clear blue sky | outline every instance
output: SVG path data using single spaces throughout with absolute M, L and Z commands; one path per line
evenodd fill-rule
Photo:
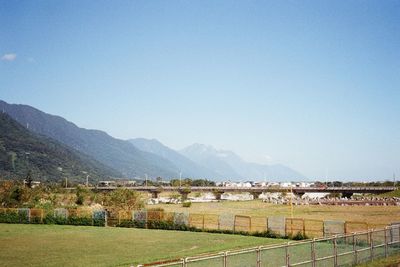
M 82 127 L 104 130 L 113 136 L 126 139 L 135 137 L 156 138 L 171 147 L 180 149 L 195 142 L 213 145 L 217 148 L 233 150 L 248 160 L 285 164 L 310 177 L 324 178 L 326 174 L 332 179 L 391 179 L 394 171 L 400 176 L 400 1 L 201 1 L 0 1 L 0 98 L 8 102 L 29 104 L 46 112 L 62 116 Z

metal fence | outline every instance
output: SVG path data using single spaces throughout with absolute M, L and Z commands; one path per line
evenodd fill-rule
M 219 267 L 249 267 L 304 266 L 308 267 L 329 266 L 352 266 L 379 258 L 385 257 L 400 252 L 400 225 L 392 225 L 379 230 L 373 230 L 350 234 L 335 235 L 330 237 L 295 242 L 290 242 L 282 245 L 268 246 L 263 246 L 233 251 L 229 251 L 213 254 L 190 257 L 165 262 L 161 262 L 139 265 L 138 267 L 150 266 L 191 267 L 208 267 L 212 266 Z

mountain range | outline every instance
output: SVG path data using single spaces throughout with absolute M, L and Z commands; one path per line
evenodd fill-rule
M 48 181 L 60 180 L 64 177 L 74 180 L 85 178 L 89 174 L 91 180 L 96 180 L 106 176 L 117 176 L 121 175 L 119 172 L 107 167 L 87 156 L 52 139 L 31 132 L 18 123 L 5 113 L 0 113 L 0 174 L 11 177 L 25 177 L 29 170 L 34 177 L 39 177 L 43 180 L 50 180 Z
M 138 149 L 128 141 L 118 139 L 114 138 L 102 131 L 81 128 L 61 117 L 48 114 L 41 111 L 30 106 L 24 105 L 9 104 L 0 100 L 0 110 L 5 112 L 22 125 L 31 131 L 48 137 L 85 154 L 91 157 L 109 167 L 117 170 L 125 177 L 144 176 L 145 172 L 151 177 L 176 177 L 178 171 L 174 164 L 168 160 L 151 153 L 145 152 Z
M 115 138 L 102 131 L 81 128 L 61 117 L 49 114 L 27 105 L 9 104 L 0 100 L 0 111 L 6 113 L 27 130 L 37 135 L 44 136 L 50 140 L 61 144 L 72 151 L 79 153 L 89 159 L 110 169 L 109 176 L 117 177 L 142 177 L 146 174 L 151 177 L 176 178 L 182 173 L 182 177 L 199 178 L 205 178 L 216 181 L 229 180 L 252 180 L 264 178 L 278 180 L 286 179 L 297 180 L 304 178 L 301 174 L 283 165 L 265 165 L 247 162 L 231 151 L 218 150 L 210 146 L 199 144 L 192 145 L 179 151 L 174 150 L 153 139 L 140 138 L 125 140 Z
M 184 177 L 211 177 L 215 180 L 251 180 L 265 178 L 273 178 L 277 180 L 281 179 L 300 180 L 305 178 L 302 174 L 290 168 L 280 164 L 269 165 L 246 162 L 234 152 L 226 150 L 218 150 L 210 146 L 199 144 L 194 144 L 179 151 L 176 151 L 167 147 L 157 140 L 153 139 L 137 138 L 129 141 L 140 149 L 160 156 L 171 160 L 179 169 L 182 173 Z

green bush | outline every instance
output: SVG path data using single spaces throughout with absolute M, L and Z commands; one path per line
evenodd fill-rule
M 31 217 L 30 220 L 30 224 L 41 224 L 42 222 L 40 217 Z
M 20 209 L 22 210 L 8 210 L 4 212 L 0 213 L 0 223 L 29 223 L 29 210 L 25 209 Z
M 187 207 L 187 208 L 191 207 L 192 203 L 193 202 L 188 201 L 190 202 L 183 202 L 182 205 L 183 207 Z
M 67 221 L 69 222 L 66 224 L 72 225 L 89 226 L 93 225 L 91 224 L 93 223 L 92 218 L 86 217 L 82 217 L 70 216 Z
M 125 220 L 127 221 L 122 221 L 118 224 L 116 225 L 117 227 L 134 228 L 145 228 L 145 224 L 141 222 L 135 220 L 131 221 Z
M 59 216 L 55 216 L 51 214 L 47 214 L 44 219 L 43 222 L 45 224 L 50 224 L 67 225 L 68 223 L 68 219 L 64 217 Z
M 309 238 L 304 234 L 300 232 L 298 232 L 293 236 L 289 235 L 288 238 L 294 240 L 304 240 Z

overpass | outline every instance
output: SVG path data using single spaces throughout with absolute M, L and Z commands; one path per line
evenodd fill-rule
M 183 197 L 187 197 L 188 194 L 192 192 L 212 192 L 218 195 L 228 192 L 235 192 L 242 193 L 247 192 L 252 194 L 255 198 L 264 192 L 288 192 L 293 191 L 294 194 L 301 195 L 305 193 L 340 193 L 344 196 L 348 197 L 355 193 L 359 193 L 366 194 L 364 193 L 380 194 L 396 190 L 398 187 L 291 187 L 248 187 L 250 188 L 242 187 L 219 187 L 215 186 L 193 187 L 180 187 L 166 186 L 162 187 L 150 186 L 143 186 L 121 187 L 110 186 L 108 187 L 91 187 L 88 189 L 103 191 L 114 190 L 119 188 L 123 188 L 136 191 L 152 193 L 152 197 L 157 198 L 159 193 L 164 192 L 179 192 Z

